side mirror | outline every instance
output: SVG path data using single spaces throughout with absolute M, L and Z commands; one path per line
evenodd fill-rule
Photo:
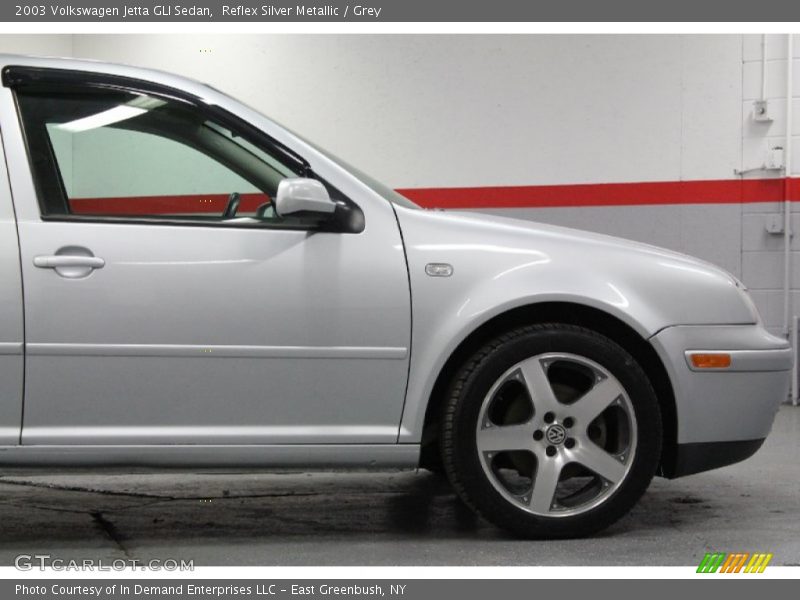
M 320 182 L 314 179 L 304 178 L 286 178 L 279 182 L 274 205 L 275 212 L 280 217 L 285 217 L 289 215 L 319 217 L 332 215 L 336 209 L 336 205 L 331 199 L 325 186 Z

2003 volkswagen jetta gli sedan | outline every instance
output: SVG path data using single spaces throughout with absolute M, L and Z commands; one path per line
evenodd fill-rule
M 767 333 L 747 292 L 733 276 L 711 265 L 667 250 L 573 230 L 478 214 L 424 210 L 249 108 L 206 85 L 164 73 L 90 62 L 2 56 L 0 223 L 0 466 L 307 467 L 422 467 L 444 472 L 462 499 L 486 518 L 520 536 L 588 535 L 614 522 L 634 505 L 655 474 L 673 478 L 736 462 L 753 454 L 768 434 L 778 405 L 786 395 L 792 358 L 787 342 Z

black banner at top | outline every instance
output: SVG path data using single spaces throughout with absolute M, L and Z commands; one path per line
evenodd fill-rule
M 13 0 L 0 3 L 0 22 L 317 22 L 655 22 L 664 21 L 687 22 L 800 22 L 800 3 L 787 0 L 761 0 L 757 2 L 738 0 L 672 0 L 665 2 L 638 0 L 415 0 L 185 0 L 126 0 L 121 3 L 117 0 L 48 0 L 42 1 Z

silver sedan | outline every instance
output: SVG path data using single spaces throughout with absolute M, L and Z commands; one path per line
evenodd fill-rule
M 629 511 L 655 475 L 675 477 L 723 466 L 749 457 L 765 439 L 789 384 L 792 355 L 786 340 L 768 334 L 743 284 L 713 265 L 666 250 L 584 232 L 480 214 L 425 210 L 246 106 L 205 85 L 169 74 L 93 62 L 1 56 L 0 127 L 0 465 L 111 467 L 422 467 L 445 474 L 466 504 L 516 535 L 561 537 L 592 534 Z

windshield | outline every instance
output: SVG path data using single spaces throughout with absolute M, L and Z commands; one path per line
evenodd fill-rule
M 412 209 L 418 209 L 422 208 L 396 191 L 367 174 L 300 135 L 284 127 L 295 136 L 353 175 L 375 192 L 390 202 L 397 205 Z
M 327 158 L 353 175 L 373 191 L 391 203 L 397 205 L 412 209 L 421 209 L 421 207 L 389 187 L 341 159 L 285 126 L 276 122 L 272 121 L 322 154 Z M 217 93 L 228 95 L 208 84 L 203 85 Z M 249 107 L 252 111 L 259 112 L 256 108 Z M 242 101 L 235 100 L 243 105 Z
M 327 151 L 312 143 L 304 140 L 318 151 L 337 164 L 352 174 L 379 195 L 394 204 L 407 208 L 416 209 L 420 209 L 420 207 L 404 196 L 377 180 L 362 171 L 333 155 Z

